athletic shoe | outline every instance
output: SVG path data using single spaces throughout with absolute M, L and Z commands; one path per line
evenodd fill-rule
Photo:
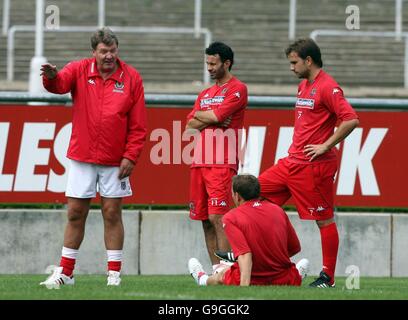
M 53 271 L 53 273 L 44 281 L 39 284 L 43 285 L 50 289 L 53 288 L 59 288 L 60 285 L 74 285 L 75 281 L 73 276 L 70 277 L 62 273 L 63 269 L 63 267 L 58 267 L 54 266 Z
M 321 271 L 319 277 L 315 279 L 315 281 L 308 285 L 311 287 L 322 288 L 331 288 L 335 287 L 335 282 L 333 281 L 332 283 L 332 280 L 330 276 L 328 275 L 323 271 Z
M 194 279 L 197 284 L 199 284 L 199 280 L 201 276 L 206 274 L 200 262 L 195 258 L 190 258 L 188 262 L 188 268 L 191 275 Z
M 296 265 L 296 267 L 302 279 L 302 281 L 306 277 L 309 272 L 309 260 L 304 258 L 305 259 L 301 259 Z
M 214 253 L 214 255 L 222 260 L 229 262 L 235 262 L 236 260 L 232 251 L 224 251 L 216 250 Z
M 120 272 L 109 270 L 108 273 L 107 282 L 107 286 L 119 286 L 121 282 L 120 273 Z

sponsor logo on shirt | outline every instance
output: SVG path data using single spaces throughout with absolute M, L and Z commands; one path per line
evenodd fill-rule
M 298 108 L 313 109 L 314 109 L 314 105 L 315 101 L 316 100 L 312 99 L 298 98 L 296 103 L 296 107 Z
M 239 100 L 241 96 L 239 92 L 235 92 L 237 93 L 234 93 L 234 97 L 235 95 Z
M 90 84 L 95 85 L 95 81 L 93 79 L 89 79 L 88 82 Z
M 261 203 L 257 201 L 257 203 L 256 201 L 253 205 L 253 207 L 260 207 L 262 204 Z
M 340 92 L 341 91 L 337 88 L 334 88 L 332 92 L 332 94 L 335 94 Z
M 201 99 L 200 102 L 200 107 L 203 107 L 214 104 L 220 104 L 224 101 L 225 97 L 226 96 L 214 96 L 216 97 L 205 99 Z

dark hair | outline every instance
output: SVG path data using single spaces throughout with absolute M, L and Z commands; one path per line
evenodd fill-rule
M 239 194 L 244 200 L 249 200 L 258 198 L 260 195 L 260 185 L 258 180 L 255 176 L 248 174 L 239 174 L 241 175 L 237 175 L 232 178 L 232 186 L 233 192 L 235 192 Z
M 313 61 L 317 66 L 321 68 L 323 66 L 323 62 L 322 62 L 320 49 L 313 39 L 307 38 L 309 39 L 299 39 L 295 42 L 290 45 L 289 46 L 285 51 L 287 58 L 291 52 L 296 52 L 300 58 L 305 59 L 309 56 L 311 57 Z
M 91 46 L 93 50 L 97 50 L 96 49 L 99 43 L 103 43 L 108 46 L 111 46 L 115 42 L 118 47 L 118 39 L 111 29 L 105 27 L 99 29 L 92 35 L 91 40 Z
M 221 42 L 214 42 L 209 45 L 209 47 L 205 49 L 205 54 L 210 55 L 214 55 L 218 54 L 220 57 L 222 63 L 223 63 L 227 60 L 231 61 L 230 62 L 229 70 L 231 70 L 234 60 L 234 54 L 231 48 L 227 45 Z

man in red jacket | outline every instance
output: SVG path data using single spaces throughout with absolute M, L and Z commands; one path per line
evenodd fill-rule
M 300 286 L 308 271 L 309 262 L 306 258 L 301 260 L 295 265 L 289 258 L 299 252 L 301 248 L 296 232 L 282 208 L 266 200 L 260 200 L 260 185 L 257 178 L 251 175 L 237 175 L 232 178 L 233 200 L 238 207 L 228 212 L 222 219 L 224 230 L 237 261 L 230 267 L 225 266 L 210 276 L 205 273 L 201 264 L 196 258 L 191 258 L 188 263 L 189 270 L 198 285 L 217 285 L 217 284 L 246 286 L 251 285 L 287 285 Z
M 119 285 L 124 237 L 124 230 L 121 216 L 122 198 L 132 195 L 129 178 L 142 150 L 146 137 L 146 111 L 142 78 L 136 70 L 118 58 L 118 38 L 109 28 L 103 28 L 96 31 L 90 39 L 94 57 L 69 63 L 59 72 L 55 66 L 47 63 L 41 67 L 44 87 L 50 92 L 58 94 L 72 93 L 73 109 L 72 132 L 67 157 L 71 160 L 66 191 L 68 211 L 68 222 L 66 226 L 60 264 L 42 285 L 51 286 L 63 284 L 74 284 L 73 272 L 79 248 L 84 236 L 86 218 L 88 214 L 91 200 L 99 192 L 101 196 L 101 205 L 105 231 L 104 235 L 108 264 L 108 285 Z

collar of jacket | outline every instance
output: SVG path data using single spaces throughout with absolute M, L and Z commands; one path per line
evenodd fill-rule
M 123 68 L 124 70 L 123 65 L 125 63 L 118 58 L 117 57 L 118 67 L 114 74 L 113 74 L 107 79 L 111 79 L 118 82 L 123 82 L 123 74 L 124 76 Z M 91 59 L 88 71 L 88 78 L 97 77 L 101 77 L 99 72 L 97 68 L 96 59 L 94 58 L 92 59 Z

